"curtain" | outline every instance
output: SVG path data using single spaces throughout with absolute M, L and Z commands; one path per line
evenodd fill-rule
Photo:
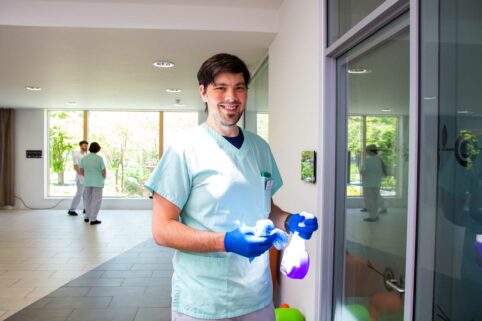
M 12 109 L 0 109 L 0 206 L 15 206 L 15 179 L 14 146 L 14 117 L 15 111 Z

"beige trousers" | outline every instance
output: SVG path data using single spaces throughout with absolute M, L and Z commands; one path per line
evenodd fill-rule
M 231 318 L 217 319 L 211 321 L 275 321 L 275 317 L 274 308 L 273 304 L 271 304 L 266 307 L 248 314 L 241 316 Z M 207 319 L 201 319 L 195 318 L 179 313 L 172 311 L 172 317 L 171 321 L 204 321 Z

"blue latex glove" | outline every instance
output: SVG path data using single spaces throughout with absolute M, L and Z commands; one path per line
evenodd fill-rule
M 298 232 L 299 236 L 308 241 L 311 237 L 313 232 L 318 229 L 318 222 L 316 217 L 306 218 L 302 215 L 298 213 L 294 214 L 291 214 L 288 219 L 287 224 L 288 229 L 290 233 Z
M 226 233 L 224 240 L 224 244 L 226 252 L 232 252 L 245 257 L 252 258 L 259 256 L 272 247 L 274 239 L 276 238 L 276 235 L 260 236 L 255 236 L 253 232 L 243 232 L 238 228 L 234 230 Z

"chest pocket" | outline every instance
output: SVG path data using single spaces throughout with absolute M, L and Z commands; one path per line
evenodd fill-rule
M 260 178 L 260 183 L 262 188 L 262 192 L 264 204 L 264 211 L 266 216 L 270 215 L 271 209 L 271 201 L 272 191 L 274 180 L 269 176 L 265 176 L 268 175 L 264 173 Z

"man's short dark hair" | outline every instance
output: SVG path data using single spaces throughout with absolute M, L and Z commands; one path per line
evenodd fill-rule
M 206 87 L 213 82 L 215 77 L 219 74 L 224 72 L 233 73 L 242 73 L 245 81 L 245 85 L 248 86 L 251 78 L 250 73 L 245 63 L 239 58 L 237 56 L 225 53 L 220 53 L 211 57 L 204 62 L 200 68 L 197 75 L 199 85 Z
M 92 142 L 89 147 L 89 152 L 94 153 L 96 153 L 100 151 L 101 149 L 100 145 L 96 142 Z
M 197 74 L 199 85 L 203 85 L 206 89 L 208 85 L 213 83 L 216 76 L 224 72 L 237 74 L 242 73 L 246 87 L 247 87 L 251 79 L 250 73 L 245 63 L 241 59 L 236 56 L 230 54 L 224 53 L 220 53 L 211 57 L 204 62 L 200 68 Z
M 88 144 L 88 142 L 84 140 L 83 140 L 79 142 L 79 146 L 80 146 L 84 144 Z

